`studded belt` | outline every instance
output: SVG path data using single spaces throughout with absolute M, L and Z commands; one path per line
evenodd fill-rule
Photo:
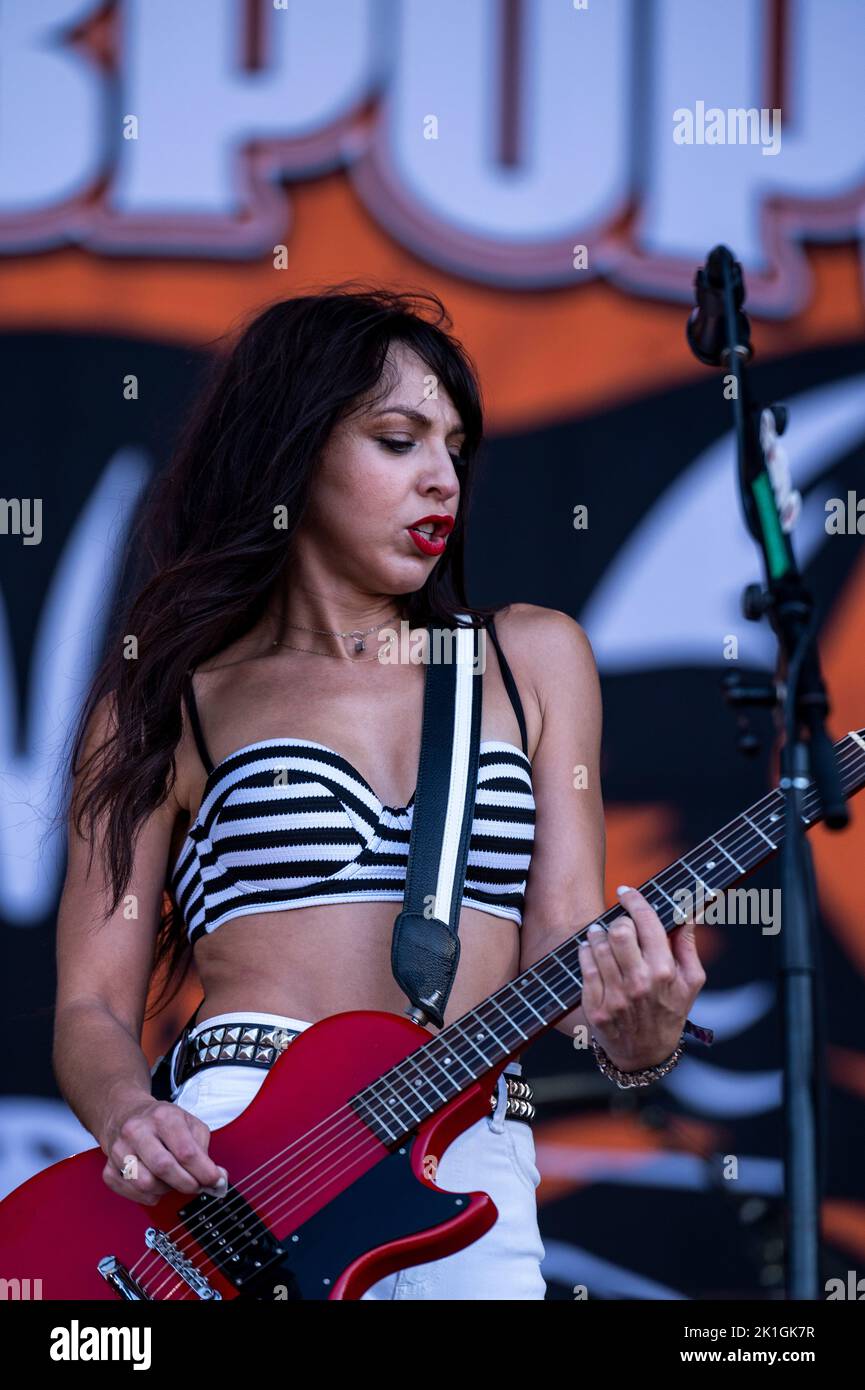
M 174 1067 L 174 1078 L 178 1086 L 202 1069 L 216 1065 L 229 1064 L 268 1069 L 293 1038 L 299 1036 L 299 1030 L 289 1030 L 270 1024 L 245 1024 L 241 1022 L 206 1028 L 192 1038 L 185 1028 L 177 1045 Z
M 533 1103 L 533 1092 L 529 1083 L 512 1074 L 504 1074 L 507 1087 L 507 1106 L 504 1118 L 517 1120 L 531 1124 L 535 1117 L 536 1109 Z M 491 1096 L 491 1110 L 495 1110 L 498 1095 L 494 1091 Z
M 185 1028 L 175 1049 L 174 1076 L 176 1087 L 182 1085 L 189 1077 L 206 1068 L 226 1064 L 268 1069 L 299 1032 L 270 1024 L 246 1024 L 239 1022 L 206 1028 L 192 1038 Z M 528 1082 L 514 1075 L 504 1073 L 507 1089 L 507 1104 L 505 1118 L 531 1123 L 536 1115 L 532 1090 Z M 498 1097 L 495 1089 L 490 1096 L 490 1112 L 495 1110 Z

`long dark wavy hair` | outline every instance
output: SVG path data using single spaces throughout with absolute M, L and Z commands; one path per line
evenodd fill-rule
M 303 518 L 322 451 L 335 425 L 360 406 L 383 399 L 394 383 L 386 353 L 395 340 L 414 350 L 449 394 L 465 431 L 459 505 L 449 543 L 421 589 L 401 597 L 403 612 L 413 627 L 433 622 L 454 627 L 457 612 L 468 612 L 475 627 L 497 610 L 469 605 L 465 592 L 464 561 L 465 528 L 483 430 L 482 401 L 476 371 L 466 350 L 448 331 L 452 323 L 439 297 L 428 291 L 399 292 L 346 282 L 270 304 L 243 327 L 232 348 L 214 356 L 168 465 L 152 481 L 132 531 L 127 556 L 139 568 L 76 723 L 64 791 L 77 831 L 88 839 L 91 864 L 101 822 L 105 877 L 113 898 L 103 921 L 116 911 L 132 874 L 136 838 L 145 820 L 168 796 L 176 778 L 175 751 L 182 732 L 181 696 L 190 672 L 255 627 L 275 590 L 290 576 L 292 538 Z M 168 864 L 152 974 L 162 974 L 162 986 L 148 1016 L 158 1013 L 182 986 L 192 953 L 168 884 Z M 278 506 L 289 519 L 282 530 L 273 525 Z

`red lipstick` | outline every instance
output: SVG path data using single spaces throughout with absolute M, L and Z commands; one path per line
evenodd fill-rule
M 433 556 L 439 555 L 444 551 L 447 537 L 453 529 L 454 519 L 451 515 L 430 515 L 417 520 L 407 528 L 417 548 L 426 555 Z M 423 526 L 423 530 L 416 529 Z

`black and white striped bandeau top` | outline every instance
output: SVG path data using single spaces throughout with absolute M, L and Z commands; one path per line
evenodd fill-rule
M 170 878 L 170 887 L 191 943 L 236 916 L 330 903 L 403 899 L 414 797 L 403 807 L 386 806 L 349 760 L 322 743 L 291 737 L 263 740 L 241 747 L 214 766 L 207 752 L 190 682 L 186 690 L 192 726 L 208 775 L 199 811 L 190 827 Z M 504 680 L 518 715 L 524 749 L 500 740 L 481 741 L 474 811 L 462 905 L 521 923 L 534 836 L 535 808 L 523 713 L 510 670 Z M 504 675 L 506 665 L 496 640 Z

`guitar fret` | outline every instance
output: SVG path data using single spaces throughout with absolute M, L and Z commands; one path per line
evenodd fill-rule
M 505 1044 L 498 1037 L 492 1028 L 491 1024 L 487 1023 L 485 1025 L 491 1035 L 499 1048 L 500 1048 L 504 1054 L 508 1050 Z M 478 1018 L 479 1022 L 484 1023 L 483 1019 Z M 474 1010 L 474 1016 L 478 1017 L 477 1012 Z
M 683 859 L 682 862 L 696 880 L 702 881 L 714 891 L 718 891 L 720 885 L 710 885 L 704 874 L 698 874 L 691 866 L 688 861 Z M 717 861 L 713 859 L 705 859 L 705 868 L 715 870 L 718 866 Z
M 740 873 L 744 873 L 745 871 L 742 867 L 729 852 L 725 850 L 723 846 L 719 844 L 716 840 L 712 839 L 712 843 L 731 861 Z
M 526 1002 L 520 994 L 512 990 L 513 998 L 510 1004 L 511 1016 L 514 1020 L 514 1025 L 525 1039 L 532 1035 L 521 1028 L 520 1028 L 516 1021 L 517 1014 L 525 1011 Z M 527 1016 L 526 1021 L 527 1026 L 531 1029 L 532 1023 L 531 1018 Z
M 450 1098 L 440 1091 L 431 1077 L 426 1076 L 422 1076 L 422 1078 L 437 1094 L 441 1099 L 445 1101 Z M 414 1085 L 410 1078 L 406 1077 L 407 1082 L 420 1097 L 421 1094 Z M 417 1064 L 415 1064 L 415 1069 L 418 1070 Z
M 561 972 L 561 981 L 560 988 L 563 1002 L 568 1012 L 573 1005 L 568 1002 L 573 996 L 575 984 L 580 992 L 583 986 L 581 978 L 573 974 L 565 965 L 562 959 L 558 957 L 555 962 L 556 969 Z M 560 983 L 557 978 L 557 985 Z
M 385 1107 L 384 1113 L 374 1113 L 374 1117 L 386 1130 L 391 1139 L 396 1138 L 405 1127 L 405 1119 L 399 1120 L 392 1112 L 392 1104 L 384 1096 L 376 1094 L 375 1099 L 380 1105 Z M 409 1129 L 418 1121 L 412 1111 L 401 1098 L 394 1094 L 392 1085 L 387 1087 L 387 1095 L 393 1095 L 394 1102 L 402 1106 L 407 1111 L 410 1120 Z M 395 1132 L 391 1134 L 389 1124 L 385 1124 L 385 1119 L 395 1125 Z
M 456 1093 L 459 1093 L 459 1086 L 453 1080 L 453 1073 L 448 1070 L 446 1063 L 437 1059 L 432 1048 L 430 1048 L 430 1056 L 445 1077 L 456 1086 Z M 444 1048 L 448 1059 L 455 1060 L 466 1072 L 470 1078 L 474 1079 L 474 1075 L 470 1067 L 456 1054 L 454 1049 L 450 1048 Z M 441 1038 L 436 1038 L 435 1041 L 440 1042 Z
M 564 963 L 563 961 L 559 960 L 559 963 L 569 977 L 582 989 L 582 980 L 571 972 Z
M 430 1102 L 420 1092 L 409 1073 L 412 1069 L 417 1073 L 417 1063 L 413 1063 L 412 1058 L 406 1058 L 398 1074 L 399 1080 L 413 1091 L 414 1095 L 400 1096 L 401 1103 L 412 1116 L 416 1107 L 415 1096 L 419 1100 L 421 1105 L 428 1109 L 428 1114 L 435 1110 L 435 1105 L 430 1106 Z M 422 1084 L 424 1079 L 423 1073 L 419 1073 Z M 390 1104 L 386 1100 L 384 1104 Z
M 399 1074 L 399 1079 L 407 1084 L 418 1098 L 422 1104 L 426 1104 L 414 1085 L 403 1069 Z M 417 1121 L 418 1117 L 414 1115 L 414 1104 L 411 1097 L 399 1097 L 400 1102 Z
M 536 1007 L 533 1001 L 532 981 L 524 976 L 525 991 L 514 990 L 515 1002 L 515 1007 L 524 1017 L 525 1026 L 529 1031 L 530 1036 L 539 1031 L 534 1020 L 540 1020 L 541 1025 L 546 1026 L 547 1019 L 542 1011 Z
M 546 1023 L 546 1019 L 535 1009 L 528 1000 L 523 1000 L 521 995 L 520 997 L 522 1002 L 526 1003 L 533 1013 L 544 1023 Z
M 675 910 L 679 910 L 678 906 L 669 896 L 657 881 L 655 878 L 648 881 L 648 882 L 654 885 L 667 901 Z
M 381 1116 L 377 1115 L 373 1117 L 377 1121 L 379 1125 L 385 1132 L 385 1138 L 392 1142 L 396 1142 L 399 1137 L 401 1132 L 399 1128 L 395 1132 L 391 1132 L 389 1128 L 383 1123 Z M 359 1109 L 357 1112 L 362 1120 L 364 1118 Z
M 544 981 L 537 972 L 533 972 L 535 977 L 543 987 L 551 996 L 558 1007 L 562 1007 L 562 1002 L 551 988 Z
M 574 979 L 573 975 L 558 956 L 550 956 L 547 971 L 547 976 L 556 986 L 556 992 L 567 990 Z M 543 962 L 538 962 L 541 966 Z M 555 972 L 563 972 L 559 974 Z
M 474 1078 L 474 1072 L 467 1062 L 460 1056 L 458 1050 L 455 1046 L 445 1048 L 446 1052 L 455 1060 L 472 1079 Z M 440 1036 L 435 1039 L 436 1044 L 444 1040 Z
M 773 850 L 777 850 L 777 845 L 770 839 L 750 817 L 745 814 L 743 818 L 749 822 L 753 827 L 771 847 Z
M 380 1106 L 384 1106 L 388 1122 L 396 1120 L 396 1106 L 400 1106 L 408 1113 L 411 1122 L 409 1128 L 418 1123 L 422 1116 L 415 1114 L 415 1107 L 409 1104 L 407 1099 L 399 1095 L 393 1083 L 388 1085 L 383 1095 L 378 1090 L 379 1083 L 375 1083 L 369 1089 Z M 413 1063 L 413 1058 L 409 1057 L 396 1070 L 396 1076 L 399 1081 L 408 1085 L 420 1101 L 426 1115 L 433 1113 L 439 1106 L 435 1103 L 431 1104 L 416 1087 L 406 1071 Z M 414 1062 L 414 1070 L 419 1072 L 422 1082 L 427 1082 L 438 1095 L 440 1100 L 445 1103 L 453 1098 L 440 1091 L 431 1078 L 425 1077 Z M 387 1136 L 392 1139 L 399 1135 L 391 1135 L 389 1127 L 383 1123 L 381 1112 L 373 1115 L 385 1128 Z M 459 1094 L 459 1086 L 454 1085 L 453 1095 Z M 401 1123 L 405 1125 L 404 1119 Z
M 515 1021 L 511 1019 L 508 1013 L 497 1002 L 495 996 L 491 996 L 488 1002 L 494 1005 L 505 1018 L 508 1023 L 517 1031 L 524 1040 L 528 1040 L 528 1034 L 524 1033 L 523 1031 Z
M 704 896 L 713 899 L 717 897 L 719 890 L 705 881 L 702 877 L 695 872 L 691 871 L 694 880 L 701 890 Z
M 362 1092 L 351 1103 L 355 1112 L 363 1122 L 368 1124 L 374 1129 L 384 1130 L 384 1141 L 394 1140 L 399 1137 L 399 1130 L 395 1133 L 391 1133 L 381 1116 L 374 1107 L 372 1093 L 377 1082 Z
M 452 1027 L 457 1028 L 470 1043 L 482 1058 L 487 1065 L 492 1065 L 491 1059 L 487 1058 L 481 1049 L 474 1041 L 473 1039 L 469 1038 L 459 1026 L 459 1020 L 452 1025 Z

